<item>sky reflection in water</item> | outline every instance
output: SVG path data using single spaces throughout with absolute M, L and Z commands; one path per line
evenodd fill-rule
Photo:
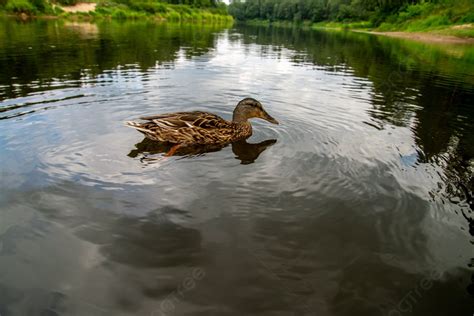
M 1 168 L 0 277 L 0 314 L 121 315 L 416 315 L 472 315 L 472 233 L 473 185 L 474 63 L 472 47 L 439 47 L 359 34 L 248 27 L 223 28 L 132 23 L 74 24 L 57 21 L 39 21 L 24 23 L 0 19 L 0 143 Z M 255 96 L 282 125 L 276 126 L 260 121 L 254 121 L 254 136 L 247 141 L 264 147 L 229 146 L 212 152 L 161 159 L 161 149 L 142 141 L 142 135 L 123 126 L 123 121 L 145 114 L 183 110 L 207 110 L 229 119 L 236 103 L 245 96 Z

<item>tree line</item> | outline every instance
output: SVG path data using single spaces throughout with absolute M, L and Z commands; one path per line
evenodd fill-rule
M 448 2 L 453 0 L 244 0 L 233 0 L 229 7 L 229 11 L 237 20 L 263 19 L 271 21 L 278 20 L 303 21 L 304 20 L 315 22 L 325 21 L 370 20 L 375 24 L 379 24 L 386 17 L 404 9 L 410 5 L 416 4 Z

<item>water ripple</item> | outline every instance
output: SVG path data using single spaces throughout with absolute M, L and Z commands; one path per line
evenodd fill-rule
M 205 275 L 176 307 L 175 314 L 194 314 L 198 306 L 238 315 L 248 315 L 270 310 L 277 314 L 305 314 L 304 308 L 320 314 L 392 314 L 383 306 L 396 306 L 421 279 L 431 281 L 433 292 L 425 291 L 426 301 L 442 292 L 448 306 L 462 306 L 466 301 L 464 289 L 458 290 L 459 281 L 471 278 L 465 266 L 471 257 L 466 227 L 472 212 L 472 90 L 467 72 L 470 63 L 436 55 L 436 61 L 412 64 L 400 43 L 347 32 L 325 33 L 290 29 L 237 27 L 233 30 L 141 23 L 79 24 L 63 28 L 55 20 L 17 24 L 8 31 L 14 32 L 0 44 L 0 65 L 11 72 L 0 75 L 1 148 L 2 168 L 1 185 L 0 266 L 10 274 L 0 278 L 1 306 L 31 307 L 16 294 L 29 288 L 45 292 L 28 294 L 42 302 L 53 289 L 57 299 L 79 314 L 92 314 L 69 300 L 86 298 L 110 309 L 107 314 L 151 314 L 186 280 L 190 268 L 201 267 Z M 165 146 L 147 142 L 141 134 L 124 126 L 123 121 L 163 112 L 202 110 L 230 119 L 237 101 L 249 96 L 257 98 L 280 125 L 252 119 L 254 133 L 248 143 L 216 149 L 211 152 L 183 153 L 167 159 Z M 22 43 L 34 24 L 45 51 L 40 55 L 37 43 Z M 10 57 L 18 58 L 28 73 L 13 72 Z M 429 279 L 430 271 L 444 271 L 443 279 Z M 438 68 L 438 59 L 448 62 L 451 67 Z M 429 304 L 419 309 L 439 312 Z M 35 314 L 54 313 L 45 309 Z

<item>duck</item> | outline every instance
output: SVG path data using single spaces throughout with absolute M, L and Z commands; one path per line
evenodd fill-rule
M 273 124 L 279 124 L 279 122 L 267 113 L 260 102 L 253 98 L 244 98 L 235 107 L 231 121 L 226 120 L 219 116 L 208 112 L 199 111 L 167 113 L 149 116 L 140 117 L 138 121 L 129 121 L 125 122 L 126 126 L 133 128 L 144 134 L 146 138 L 155 141 L 172 144 L 172 146 L 165 156 L 172 156 L 180 147 L 200 145 L 207 146 L 221 146 L 241 140 L 249 138 L 252 134 L 252 126 L 248 119 L 257 118 L 265 120 Z

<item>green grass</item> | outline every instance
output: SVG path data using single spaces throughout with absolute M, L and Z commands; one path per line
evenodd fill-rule
M 96 18 L 109 18 L 121 20 L 128 19 L 141 19 L 145 18 L 159 20 L 164 20 L 178 22 L 223 23 L 233 22 L 232 16 L 220 13 L 215 13 L 208 9 L 203 9 L 193 8 L 189 6 L 181 5 L 172 5 L 148 1 L 133 2 L 133 3 L 129 5 L 111 2 L 112 1 L 103 1 L 98 3 L 96 11 L 90 14 Z
M 425 32 L 462 37 L 474 37 L 474 2 L 470 0 L 459 0 L 455 5 L 449 1 L 438 4 L 428 3 L 427 2 L 408 6 L 403 10 L 395 14 L 386 17 L 382 23 L 374 28 L 374 21 L 364 22 L 323 22 L 314 24 L 314 27 L 318 27 L 346 29 L 371 30 L 385 32 L 393 31 L 412 32 Z
M 5 10 L 8 12 L 16 13 L 18 14 L 22 13 L 29 14 L 34 14 L 38 11 L 37 10 L 34 5 L 27 0 L 9 0 L 5 6 Z
M 116 2 L 108 0 L 98 0 L 96 10 L 92 12 L 78 12 L 74 13 L 62 12 L 59 6 L 52 7 L 48 1 L 42 0 L 7 0 L 6 5 L 2 8 L 0 5 L 0 11 L 17 14 L 26 14 L 31 16 L 52 15 L 60 17 L 78 20 L 107 19 L 125 20 L 130 19 L 135 20 L 142 19 L 146 19 L 162 21 L 202 23 L 232 23 L 233 18 L 220 8 L 197 8 L 186 5 L 175 5 L 148 0 L 131 1 L 123 0 Z
M 335 22 L 329 21 L 327 22 L 321 22 L 315 23 L 313 24 L 313 28 L 322 28 L 341 29 L 367 29 L 371 28 L 372 24 L 368 21 L 350 22 Z
M 394 31 L 417 32 L 426 32 L 464 37 L 474 37 L 474 2 L 470 0 L 460 0 L 454 5 L 451 3 L 447 2 L 436 5 L 432 3 L 423 3 L 406 7 L 403 11 L 388 17 L 381 25 L 375 29 L 378 31 Z

